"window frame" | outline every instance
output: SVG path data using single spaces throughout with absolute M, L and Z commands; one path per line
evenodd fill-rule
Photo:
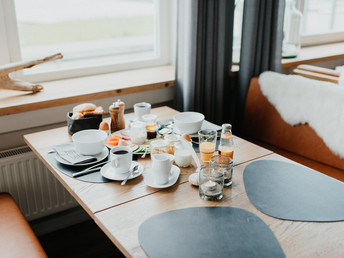
M 301 47 L 305 47 L 317 45 L 322 45 L 336 43 L 340 42 L 344 42 L 344 31 L 342 32 L 332 32 L 316 34 L 308 35 L 301 35 Z M 297 0 L 296 5 L 296 6 L 300 11 L 303 15 L 303 18 L 305 15 L 305 10 L 307 3 L 310 0 Z
M 164 65 L 171 64 L 172 51 L 173 34 L 169 33 L 174 27 L 172 20 L 173 17 L 172 12 L 175 8 L 173 2 L 175 1 L 163 0 L 154 0 L 156 5 L 156 17 L 155 28 L 156 36 L 155 40 L 156 52 L 156 56 L 139 60 L 135 60 L 119 63 L 113 63 L 108 65 L 86 66 L 55 71 L 24 75 L 23 71 L 14 73 L 14 77 L 30 81 L 38 82 L 55 80 L 108 73 L 112 72 L 136 69 Z M 0 34 L 5 36 L 0 37 L 0 65 L 13 62 L 21 61 L 21 54 L 18 31 L 15 10 L 15 5 L 14 0 L 0 0 Z M 37 59 L 45 57 L 40 55 Z

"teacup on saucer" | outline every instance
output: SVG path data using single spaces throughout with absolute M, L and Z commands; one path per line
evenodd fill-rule
M 102 176 L 108 179 L 117 181 L 121 181 L 125 179 L 128 175 L 128 173 L 133 167 L 137 165 L 139 166 L 138 171 L 138 173 L 132 174 L 128 179 L 128 180 L 133 179 L 141 175 L 144 170 L 144 169 L 143 165 L 135 161 L 132 161 L 130 167 L 130 168 L 127 172 L 123 173 L 118 173 L 111 165 L 111 163 L 107 163 L 106 165 L 102 167 L 100 173 L 101 171 Z

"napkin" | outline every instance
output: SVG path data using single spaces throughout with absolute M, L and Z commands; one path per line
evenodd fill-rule
M 95 157 L 91 156 L 82 155 L 76 152 L 76 151 L 73 144 L 69 143 L 67 143 L 65 144 L 57 145 L 53 146 L 53 148 L 57 153 L 60 157 L 72 164 L 78 164 L 90 162 L 98 160 Z

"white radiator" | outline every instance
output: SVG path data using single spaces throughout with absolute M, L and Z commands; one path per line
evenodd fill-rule
M 74 198 L 69 194 L 61 184 L 29 148 L 28 146 L 0 152 L 0 192 L 8 192 L 13 196 L 22 212 L 28 221 L 29 221 L 74 207 L 78 205 Z

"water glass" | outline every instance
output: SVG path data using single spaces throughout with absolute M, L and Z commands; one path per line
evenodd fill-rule
M 198 131 L 199 143 L 199 147 L 201 156 L 201 160 L 204 162 L 209 162 L 209 160 L 213 155 L 215 151 L 216 145 L 217 136 L 217 132 L 214 130 L 208 129 L 204 129 L 206 130 L 202 130 Z
M 233 160 L 229 157 L 224 155 L 216 155 L 212 157 L 211 157 L 209 162 L 210 162 L 209 166 L 211 167 L 223 169 L 224 173 L 224 186 L 226 187 L 231 185 L 232 183 L 233 166 L 234 166 Z
M 199 174 L 199 194 L 202 199 L 207 200 L 214 201 L 219 200 L 223 198 L 224 176 L 224 171 L 220 168 L 207 166 L 201 168 Z

